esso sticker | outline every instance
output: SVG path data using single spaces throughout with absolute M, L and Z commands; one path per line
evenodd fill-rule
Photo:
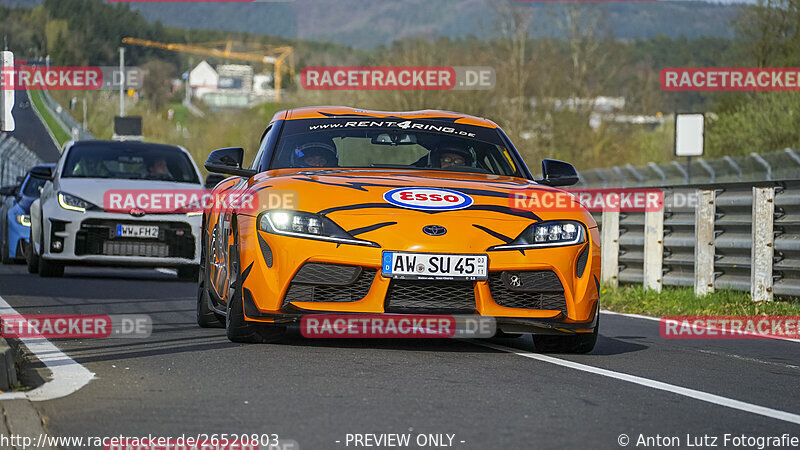
M 465 194 L 452 190 L 437 188 L 400 188 L 388 191 L 384 195 L 384 200 L 392 204 L 405 208 L 420 210 L 435 211 L 441 211 L 456 210 L 466 208 L 473 204 L 473 199 Z

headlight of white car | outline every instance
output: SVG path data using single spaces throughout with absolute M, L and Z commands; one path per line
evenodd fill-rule
M 97 207 L 93 204 L 76 196 L 62 192 L 58 192 L 58 201 L 60 206 L 65 209 L 80 212 L 84 212 L 88 209 L 96 208 Z

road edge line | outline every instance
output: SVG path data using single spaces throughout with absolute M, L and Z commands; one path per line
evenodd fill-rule
M 64 353 L 51 342 L 45 338 L 20 338 L 19 341 L 40 361 L 49 369 L 52 375 L 50 379 L 40 386 L 26 392 L 10 392 L 0 394 L 0 400 L 26 398 L 32 401 L 42 401 L 51 400 L 67 396 L 86 386 L 95 377 L 95 373 L 90 371 Z M 21 315 L 0 295 L 0 315 Z
M 470 340 L 471 343 L 489 348 L 544 362 L 627 382 L 654 389 L 673 393 L 685 397 L 774 419 L 796 424 L 800 424 L 800 414 L 797 414 L 753 404 L 706 392 L 620 372 L 588 365 L 554 357 L 522 350 L 493 343 Z

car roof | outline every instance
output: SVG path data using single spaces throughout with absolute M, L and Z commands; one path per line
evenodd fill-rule
M 48 167 L 53 169 L 58 165 L 55 163 L 44 163 L 46 164 L 41 164 L 35 165 L 27 172 L 29 172 L 38 167 Z
M 272 120 L 285 120 L 339 118 L 353 117 L 358 118 L 385 118 L 390 117 L 410 120 L 415 119 L 437 120 L 438 119 L 445 120 L 449 123 L 453 123 L 478 126 L 489 128 L 498 128 L 497 124 L 487 119 L 465 114 L 448 111 L 438 110 L 398 111 L 386 111 L 366 110 L 343 106 L 311 106 L 281 111 L 275 114 Z
M 82 141 L 73 141 L 71 147 L 95 147 L 116 148 L 139 149 L 153 149 L 176 150 L 183 150 L 180 146 L 147 142 L 129 141 L 118 141 L 96 140 L 86 140 Z

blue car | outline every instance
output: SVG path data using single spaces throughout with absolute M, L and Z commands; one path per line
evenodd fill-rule
M 6 186 L 0 189 L 0 195 L 7 197 L 0 205 L 0 250 L 0 258 L 3 264 L 20 263 L 24 262 L 30 235 L 30 206 L 40 196 L 40 189 L 48 179 L 48 174 L 54 170 L 55 164 L 44 164 L 33 167 L 24 177 L 20 177 L 21 184 L 14 186 Z

